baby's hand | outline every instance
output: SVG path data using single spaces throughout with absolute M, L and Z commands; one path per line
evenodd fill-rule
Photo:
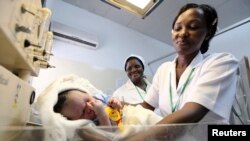
M 107 105 L 115 109 L 122 109 L 123 107 L 122 103 L 121 102 L 121 101 L 114 97 L 111 97 L 113 98 L 109 98 L 111 99 L 109 100 Z
M 103 113 L 104 109 L 104 105 L 100 100 L 94 99 L 92 100 L 88 102 L 87 101 L 87 106 L 94 111 L 97 116 L 99 113 Z
M 105 111 L 105 107 L 106 107 L 100 100 L 94 99 L 90 101 L 87 103 L 87 107 L 88 105 L 90 109 L 92 109 L 95 113 L 101 126 L 111 126 L 111 123 L 107 113 Z

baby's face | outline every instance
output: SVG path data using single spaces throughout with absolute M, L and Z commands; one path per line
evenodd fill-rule
M 73 90 L 71 91 L 70 91 L 65 102 L 64 103 L 61 113 L 63 115 L 69 119 L 71 120 L 84 119 L 94 120 L 96 117 L 94 111 L 89 108 L 86 103 L 94 99 L 94 98 L 89 95 L 86 93 L 77 90 Z

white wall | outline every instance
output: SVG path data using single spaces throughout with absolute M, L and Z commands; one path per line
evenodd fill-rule
M 115 89 L 119 85 L 120 81 L 125 80 L 127 77 L 124 71 L 114 69 L 110 68 L 104 68 L 100 67 L 92 66 L 88 64 L 80 62 L 68 60 L 64 58 L 56 57 L 52 57 L 50 61 L 50 63 L 56 66 L 56 68 L 52 68 L 41 70 L 40 69 L 39 77 L 35 78 L 34 78 L 32 83 L 35 87 L 38 94 L 49 84 L 55 80 L 57 78 L 63 75 L 75 74 L 79 76 L 87 79 L 97 88 L 101 90 L 105 93 L 108 94 L 112 94 Z
M 212 41 L 210 46 L 210 52 L 221 52 L 226 51 L 231 53 L 235 55 L 236 58 L 240 60 L 243 56 L 247 56 L 250 60 L 250 18 L 248 18 L 235 24 L 228 28 L 229 30 L 232 26 L 233 27 L 242 23 L 246 23 L 244 24 L 239 26 L 216 36 L 215 37 Z
M 123 69 L 124 64 L 124 60 L 128 55 L 132 53 L 141 55 L 145 60 L 147 62 L 158 57 L 173 51 L 172 47 L 164 43 L 149 37 L 111 21 L 99 16 L 93 14 L 87 11 L 68 4 L 61 1 L 57 1 L 54 5 L 52 11 L 52 20 L 59 22 L 64 24 L 92 34 L 96 36 L 99 40 L 100 48 L 94 51 L 88 49 L 75 47 L 71 48 L 61 48 L 53 46 L 59 50 L 55 50 L 61 52 L 65 51 L 70 54 L 66 54 L 60 53 L 60 57 L 63 57 L 71 59 L 73 58 L 83 62 L 83 59 L 86 63 L 93 64 L 99 66 L 114 68 L 119 69 Z M 147 75 L 152 75 L 147 66 L 145 71 Z M 78 54 L 77 58 L 74 53 L 75 48 Z
M 59 1 L 57 0 L 45 0 L 45 6 L 50 9 L 51 9 L 56 1 Z
M 158 57 L 173 51 L 173 47 L 149 37 L 113 22 L 68 4 L 61 1 L 53 1 L 53 6 L 50 5 L 52 12 L 52 21 L 56 21 L 83 31 L 93 34 L 98 37 L 100 46 L 98 49 L 94 50 L 59 41 L 54 40 L 53 45 L 52 52 L 54 55 L 49 63 L 56 66 L 57 68 L 41 70 L 38 77 L 33 77 L 33 86 L 37 89 L 37 93 L 39 93 L 54 79 L 64 74 L 73 73 L 86 78 L 98 88 L 106 92 L 110 93 L 127 79 L 124 69 L 124 61 L 127 56 L 131 54 L 137 54 L 142 56 L 145 60 L 145 74 L 152 78 L 152 74 L 147 65 L 147 62 Z M 85 71 L 87 67 L 91 67 L 94 73 L 92 75 Z M 107 69 L 107 71 L 98 71 L 98 68 Z M 95 72 L 99 72 L 98 76 Z

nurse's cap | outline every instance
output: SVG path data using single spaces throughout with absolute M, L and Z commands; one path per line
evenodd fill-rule
M 145 61 L 144 61 L 143 57 L 140 56 L 135 54 L 132 54 L 130 55 L 125 59 L 125 64 L 124 62 L 125 66 L 124 64 L 124 69 L 126 72 L 126 67 L 129 60 L 135 58 L 133 59 L 137 59 L 141 64 L 144 71 L 144 65 Z

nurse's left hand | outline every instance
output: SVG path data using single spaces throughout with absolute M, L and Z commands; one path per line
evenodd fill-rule
M 119 109 L 118 110 L 123 108 L 123 106 L 121 102 L 121 101 L 114 97 L 113 97 L 111 98 L 110 98 L 107 105 L 115 109 Z

